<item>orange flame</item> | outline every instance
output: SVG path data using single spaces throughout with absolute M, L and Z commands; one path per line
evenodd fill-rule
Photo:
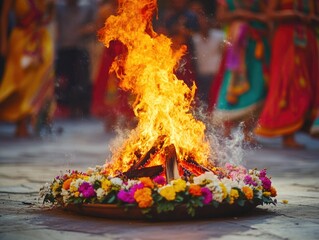
M 109 174 L 113 175 L 117 171 L 126 172 L 137 160 L 136 151 L 142 155 L 148 151 L 160 136 L 165 136 L 163 148 L 174 143 L 179 161 L 183 161 L 190 156 L 203 166 L 207 166 L 210 153 L 210 147 L 205 135 L 205 125 L 200 121 L 196 120 L 190 111 L 194 98 L 196 86 L 190 88 L 181 80 L 174 75 L 174 69 L 186 50 L 185 46 L 174 52 L 171 47 L 172 43 L 168 37 L 154 33 L 151 23 L 153 14 L 157 7 L 157 0 L 119 0 L 118 16 L 111 16 L 106 20 L 104 28 L 99 31 L 100 40 L 108 47 L 112 40 L 118 40 L 126 46 L 127 50 L 125 59 L 119 59 L 113 63 L 112 68 L 120 79 L 120 87 L 127 91 L 132 92 L 136 99 L 133 105 L 134 113 L 139 120 L 136 129 L 132 130 L 129 137 L 120 148 L 113 153 L 112 161 L 107 166 L 105 171 Z

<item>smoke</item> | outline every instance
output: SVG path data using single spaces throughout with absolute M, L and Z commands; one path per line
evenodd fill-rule
M 250 152 L 255 150 L 260 147 L 251 145 L 245 141 L 244 127 L 244 122 L 237 123 L 239 124 L 233 128 L 229 136 L 225 137 L 225 128 L 223 124 L 219 122 L 214 121 L 213 111 L 211 112 L 207 111 L 207 105 L 203 103 L 198 101 L 200 103 L 193 110 L 196 118 L 204 123 L 206 127 L 206 137 L 210 144 L 211 150 L 212 155 L 210 156 L 216 166 L 223 166 L 227 163 L 230 163 L 234 165 L 246 165 L 246 155 Z M 253 135 L 253 133 L 249 133 L 249 135 Z

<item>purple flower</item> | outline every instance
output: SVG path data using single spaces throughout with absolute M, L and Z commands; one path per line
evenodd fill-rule
M 154 178 L 153 181 L 158 184 L 160 185 L 164 185 L 166 182 L 165 178 L 162 176 L 158 176 Z
M 136 192 L 136 190 L 144 188 L 144 184 L 142 183 L 138 183 L 140 184 L 136 184 L 131 187 L 129 191 L 130 192 L 133 194 L 134 197 L 134 193 Z
M 95 197 L 96 195 L 96 194 L 93 187 L 90 183 L 86 182 L 83 182 L 80 186 L 78 190 L 79 190 L 79 191 L 82 195 L 82 196 L 86 198 Z
M 202 189 L 201 187 L 202 196 L 204 197 L 203 202 L 203 204 L 207 205 L 208 204 L 212 201 L 212 198 L 213 196 L 211 192 L 207 187 L 203 187 Z
M 260 171 L 259 176 L 260 177 L 266 177 L 266 173 L 267 175 L 266 170 L 267 169 L 264 169 Z
M 265 177 L 260 177 L 261 182 L 262 180 L 262 185 L 265 190 L 270 190 L 271 186 L 271 180 L 269 178 Z
M 140 189 L 144 188 L 144 184 L 142 183 L 138 183 L 140 184 L 133 185 L 128 191 L 126 190 L 120 190 L 118 193 L 117 197 L 122 201 L 128 203 L 133 203 L 135 202 L 134 195 L 137 190 Z
M 251 176 L 250 175 L 246 175 L 244 179 L 244 183 L 250 185 L 257 186 L 257 183 L 254 181 L 253 180 Z
M 117 195 L 118 199 L 124 202 L 130 203 L 134 203 L 135 201 L 134 196 L 135 195 L 130 192 L 131 191 L 120 190 Z

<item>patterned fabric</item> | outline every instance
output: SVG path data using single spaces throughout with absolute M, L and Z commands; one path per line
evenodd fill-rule
M 241 20 L 235 20 L 227 28 L 227 37 L 229 44 L 224 54 L 224 59 L 222 62 L 221 71 L 218 76 L 222 76 L 221 83 L 216 102 L 216 108 L 214 114 L 216 119 L 221 120 L 243 120 L 257 113 L 262 104 L 266 94 L 266 76 L 268 71 L 269 53 L 269 48 L 267 40 L 267 36 L 266 25 L 257 21 L 246 22 Z M 257 13 L 261 11 L 261 5 L 264 1 L 250 0 L 237 1 L 233 0 L 226 0 L 225 3 L 229 11 L 234 11 L 239 8 Z M 215 83 L 212 87 L 216 87 Z M 214 104 L 214 101 L 209 104 Z
M 32 116 L 36 118 L 45 111 L 47 115 L 53 112 L 54 81 L 53 76 L 53 42 L 44 22 L 46 1 L 38 0 L 16 0 L 14 6 L 14 12 L 16 19 L 16 27 L 12 30 L 8 44 L 8 53 L 6 61 L 6 66 L 0 88 L 0 120 L 4 121 L 15 122 L 20 120 L 28 116 Z
M 318 48 L 313 28 L 300 22 L 294 21 L 288 23 L 278 24 L 274 35 L 272 47 L 272 57 L 269 87 L 269 92 L 262 112 L 259 121 L 259 126 L 256 130 L 257 134 L 265 136 L 278 136 L 290 134 L 302 128 L 305 122 L 314 118 L 314 113 L 319 107 L 319 73 Z M 310 5 L 310 1 L 298 0 L 300 1 L 284 1 L 281 5 L 281 9 L 297 9 L 305 14 L 309 14 Z

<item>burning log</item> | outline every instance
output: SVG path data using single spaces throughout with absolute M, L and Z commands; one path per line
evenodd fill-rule
M 154 177 L 162 173 L 164 169 L 163 166 L 159 165 L 160 166 L 145 167 L 146 164 L 151 160 L 152 156 L 158 152 L 163 146 L 165 138 L 165 136 L 160 136 L 155 142 L 149 151 L 148 151 L 132 166 L 131 167 L 127 172 L 123 173 L 127 178 L 150 177 Z
M 155 154 L 158 150 L 162 148 L 163 144 L 164 144 L 165 136 L 160 136 L 155 142 L 149 151 L 144 154 L 139 161 L 132 166 L 128 171 L 139 169 L 140 167 L 144 167 L 151 158 L 151 156 Z
M 166 160 L 165 165 L 166 169 L 165 170 L 166 178 L 167 182 L 172 181 L 170 180 L 176 179 L 180 177 L 178 170 L 177 161 L 177 156 L 175 147 L 172 143 L 171 145 L 166 147 L 165 150 L 165 156 Z
M 122 174 L 125 176 L 129 179 L 132 179 L 142 177 L 148 177 L 152 178 L 157 176 L 161 174 L 164 170 L 163 166 L 159 165 L 160 166 L 146 167 L 145 167 L 141 169 L 132 169 Z

